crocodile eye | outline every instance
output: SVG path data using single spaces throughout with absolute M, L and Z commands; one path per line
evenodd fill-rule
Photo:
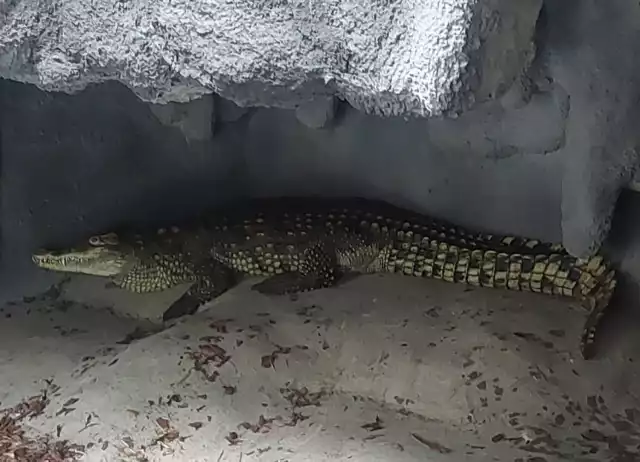
M 93 236 L 89 238 L 89 244 L 93 246 L 98 246 L 102 244 L 102 239 L 101 241 L 100 236 Z
M 89 240 L 89 244 L 93 246 L 114 245 L 118 245 L 119 241 L 117 234 L 113 233 L 109 233 L 90 237 Z

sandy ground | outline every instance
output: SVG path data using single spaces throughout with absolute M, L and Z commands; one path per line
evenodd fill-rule
M 0 408 L 8 408 L 46 389 L 48 402 L 42 413 L 23 422 L 29 435 L 46 435 L 83 445 L 84 461 L 327 461 L 331 460 L 460 462 L 469 461 L 548 462 L 561 461 L 640 461 L 640 417 L 638 365 L 622 353 L 640 342 L 628 335 L 614 347 L 603 346 L 599 359 L 585 363 L 576 350 L 584 314 L 571 300 L 469 287 L 392 275 L 359 277 L 339 287 L 295 297 L 267 297 L 250 290 L 247 282 L 204 307 L 199 313 L 158 331 L 157 319 L 179 292 L 139 297 L 105 286 L 100 278 L 75 277 L 61 288 L 2 307 L 0 318 Z

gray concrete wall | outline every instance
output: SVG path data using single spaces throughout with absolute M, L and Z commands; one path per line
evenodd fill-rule
M 233 122 L 217 122 L 216 134 L 208 140 L 186 140 L 183 130 L 162 124 L 151 109 L 118 83 L 95 86 L 76 96 L 43 93 L 31 86 L 5 81 L 3 85 L 3 179 L 5 261 L 11 268 L 15 257 L 28 266 L 28 251 L 46 242 L 71 241 L 88 232 L 103 230 L 123 220 L 140 220 L 185 214 L 223 199 L 229 194 L 276 195 L 281 194 L 343 194 L 379 197 L 479 229 L 513 232 L 553 240 L 560 240 L 559 189 L 559 155 L 512 155 L 504 159 L 487 158 L 468 151 L 464 126 L 444 127 L 444 121 L 388 120 L 363 114 L 343 104 L 333 125 L 323 129 L 308 128 L 298 120 L 292 110 L 258 109 Z M 432 132 L 442 130 L 450 132 L 445 147 Z M 455 153 L 451 146 L 451 139 L 460 140 Z
M 127 89 L 119 84 L 106 84 L 90 88 L 78 96 L 44 93 L 32 86 L 5 81 L 1 85 L 2 113 L 2 151 L 3 281 L 7 282 L 7 289 L 18 294 L 38 278 L 32 274 L 28 258 L 29 250 L 46 242 L 69 243 L 91 232 L 107 228 L 123 220 L 140 223 L 162 216 L 184 216 L 233 192 L 233 182 L 228 176 L 240 159 L 231 155 L 238 150 L 240 133 L 230 131 L 212 139 L 187 141 L 181 129 L 161 124 L 147 104 L 140 101 Z M 51 279 L 43 275 L 45 283 Z

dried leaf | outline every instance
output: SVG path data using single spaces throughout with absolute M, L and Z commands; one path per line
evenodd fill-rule
M 261 430 L 270 425 L 277 418 L 266 418 L 262 415 L 260 415 L 258 420 L 257 429 L 258 430 L 253 430 L 256 432 Z
M 427 440 L 427 439 L 415 433 L 411 433 L 411 436 L 417 441 L 426 446 L 430 449 L 438 452 L 442 454 L 448 454 L 454 451 L 453 450 L 437 442 Z
M 296 411 L 292 411 L 291 417 L 289 421 L 284 423 L 285 426 L 290 426 L 292 427 L 297 425 L 298 423 L 308 419 L 310 417 L 302 414 L 302 413 Z
M 63 407 L 69 407 L 79 401 L 79 399 L 77 398 L 70 398 L 70 399 L 66 401 L 63 405 Z
M 225 394 L 228 395 L 232 395 L 236 393 L 237 392 L 237 388 L 234 386 L 223 386 Z
M 310 392 L 305 386 L 299 389 L 291 388 L 283 388 L 280 390 L 284 398 L 291 403 L 294 408 L 313 406 L 320 406 L 322 398 L 327 394 L 323 389 L 316 392 Z
M 11 408 L 3 410 L 4 415 L 0 417 L 0 460 L 13 460 L 23 462 L 48 461 L 57 462 L 77 460 L 84 450 L 84 446 L 72 444 L 65 440 L 61 441 L 51 441 L 50 437 L 39 436 L 34 438 L 29 437 L 19 422 L 34 415 L 33 412 L 41 412 L 47 401 L 44 393 L 38 397 L 32 397 Z M 62 425 L 56 425 L 56 438 L 59 438 L 62 430 Z
M 226 354 L 226 350 L 223 348 L 215 344 L 208 343 L 206 344 L 202 344 L 198 347 L 208 354 L 213 356 L 216 357 L 224 357 Z
M 193 423 L 189 423 L 188 425 L 196 430 L 199 430 L 203 425 L 203 423 L 201 422 L 191 422 Z
M 218 332 L 224 334 L 228 333 L 227 324 L 229 322 L 233 320 L 231 319 L 221 319 L 223 320 L 218 320 L 213 322 L 209 324 L 209 327 L 216 330 Z
M 235 432 L 231 432 L 225 437 L 231 446 L 232 445 L 236 445 L 241 441 L 238 434 Z
M 63 408 L 59 410 L 56 414 L 56 416 L 65 415 L 65 416 L 76 409 L 77 408 L 71 408 L 63 407 Z
M 274 366 L 275 358 L 276 360 L 276 355 L 272 354 L 262 356 L 261 361 L 261 363 L 262 367 L 266 368 L 270 368 Z
M 180 436 L 179 431 L 175 429 L 171 429 L 161 436 L 159 440 L 164 442 L 168 442 L 173 441 L 179 438 Z
M 278 345 L 276 345 L 276 349 L 277 348 L 275 351 L 280 354 L 289 354 L 291 351 L 291 347 L 285 347 Z
M 168 420 L 164 418 L 160 417 L 156 419 L 156 423 L 164 430 L 168 430 L 170 428 L 170 424 Z
M 365 429 L 371 432 L 374 431 L 380 430 L 384 428 L 382 420 L 377 416 L 374 422 L 368 423 L 361 426 L 361 428 Z

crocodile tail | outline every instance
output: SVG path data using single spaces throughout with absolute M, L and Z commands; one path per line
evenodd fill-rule
M 473 235 L 475 240 L 485 246 L 486 249 L 495 250 L 512 254 L 533 255 L 560 255 L 565 256 L 569 255 L 567 251 L 561 244 L 555 243 L 544 242 L 536 239 L 532 239 L 518 236 L 508 236 L 484 234 Z
M 598 255 L 587 259 L 578 259 L 577 263 L 582 272 L 580 279 L 580 298 L 583 305 L 588 311 L 587 319 L 584 326 L 582 334 L 580 347 L 582 354 L 585 359 L 591 359 L 595 354 L 595 343 L 596 331 L 600 321 L 609 305 L 617 284 L 616 272 L 602 256 Z
M 493 250 L 463 248 L 441 241 L 429 240 L 421 243 L 403 243 L 397 248 L 391 249 L 386 266 L 392 272 L 399 272 L 420 277 L 430 277 L 451 282 L 459 282 L 482 287 L 490 287 L 566 296 L 578 299 L 588 311 L 587 319 L 581 336 L 580 351 L 584 358 L 588 359 L 594 355 L 593 346 L 598 325 L 609 304 L 617 283 L 615 272 L 601 255 L 585 259 L 579 259 L 563 251 L 547 254 L 530 254 L 501 252 Z M 548 251 L 560 248 L 555 246 Z

